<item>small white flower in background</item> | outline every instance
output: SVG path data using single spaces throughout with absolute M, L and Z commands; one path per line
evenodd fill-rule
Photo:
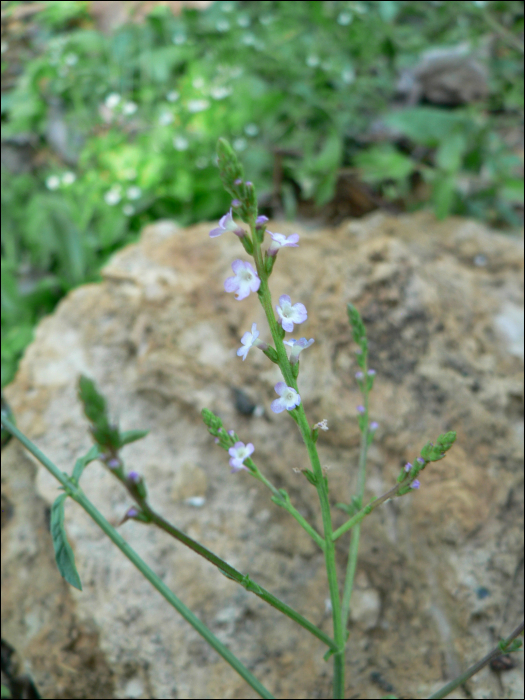
M 267 347 L 267 344 L 262 341 L 258 340 L 259 334 L 256 323 L 253 322 L 251 332 L 247 332 L 242 336 L 241 340 L 242 346 L 237 351 L 237 355 L 242 357 L 243 361 L 245 360 L 249 351 L 253 347 L 260 347 L 263 349 Z
M 55 175 L 54 175 L 47 177 L 45 182 L 47 189 L 52 190 L 57 190 L 60 185 L 60 178 Z
M 234 9 L 234 4 L 231 2 L 223 2 L 221 6 L 221 10 L 226 13 L 231 13 Z
M 78 55 L 77 55 L 73 53 L 68 53 L 64 58 L 66 65 L 71 66 L 75 65 L 78 61 Z
M 252 46 L 256 44 L 257 42 L 256 38 L 254 34 L 250 32 L 246 32 L 242 37 L 242 43 L 246 45 L 247 46 Z
M 65 187 L 74 183 L 76 179 L 76 174 L 70 171 L 66 171 L 62 176 L 62 183 Z
M 349 67 L 342 71 L 341 76 L 342 79 L 345 84 L 350 84 L 354 82 L 355 78 L 355 72 L 353 68 Z
M 122 110 L 124 115 L 128 116 L 133 114 L 137 111 L 138 107 L 138 106 L 135 102 L 129 101 L 124 104 L 124 105 Z
M 172 38 L 172 42 L 176 45 L 181 45 L 185 43 L 186 41 L 186 36 L 182 33 L 175 33 Z
M 173 115 L 169 112 L 167 111 L 163 111 L 159 116 L 158 121 L 159 125 L 164 126 L 169 125 L 174 119 Z
M 225 32 L 229 30 L 230 29 L 230 25 L 229 21 L 225 19 L 222 19 L 217 21 L 216 26 L 217 31 L 221 32 Z
M 136 178 L 137 177 L 137 173 L 136 169 L 132 168 L 128 168 L 123 171 L 123 177 L 128 180 L 132 180 Z
M 204 87 L 205 83 L 205 79 L 201 76 L 199 76 L 192 80 L 192 85 L 194 89 L 200 90 Z
M 187 108 L 190 113 L 197 113 L 206 110 L 210 104 L 208 100 L 190 100 L 187 105 Z
M 113 206 L 117 204 L 121 201 L 121 197 L 120 186 L 116 187 L 113 187 L 104 194 L 104 199 L 108 205 Z
M 254 452 L 254 447 L 252 443 L 245 444 L 239 441 L 232 447 L 230 447 L 228 451 L 231 457 L 229 461 L 231 468 L 232 466 L 231 472 L 234 473 L 242 469 L 248 470 L 246 466 L 242 463 Z
M 210 92 L 211 97 L 216 100 L 220 100 L 224 99 L 232 94 L 232 88 L 224 86 L 216 86 L 211 89 Z
M 245 125 L 244 130 L 246 134 L 247 135 L 251 137 L 257 136 L 259 132 L 259 128 L 256 124 L 252 123 Z
M 201 507 L 205 504 L 206 500 L 206 498 L 202 496 L 195 496 L 185 499 L 184 503 L 191 506 L 196 507 Z
M 244 151 L 248 145 L 246 139 L 245 139 L 241 137 L 236 139 L 233 142 L 233 148 L 237 151 Z
M 303 350 L 307 348 L 314 343 L 314 338 L 308 340 L 304 337 L 299 340 L 292 339 L 288 341 L 282 341 L 293 348 L 290 355 L 290 362 L 292 366 L 298 362 L 299 355 Z
M 127 198 L 130 200 L 134 200 L 139 199 L 142 195 L 142 191 L 140 187 L 136 186 L 132 186 L 127 189 Z
M 247 15 L 242 15 L 237 18 L 237 23 L 240 27 L 245 28 L 249 26 L 250 24 L 250 19 Z
M 199 169 L 204 169 L 208 166 L 209 160 L 206 156 L 201 156 L 196 159 L 195 164 L 198 170 Z
M 108 109 L 113 110 L 119 103 L 121 99 L 121 96 L 117 93 L 110 93 L 105 99 L 105 105 Z
M 175 102 L 179 99 L 180 95 L 181 94 L 177 91 L 175 90 L 171 90 L 166 96 L 167 101 L 171 102 Z
M 250 263 L 238 259 L 233 262 L 232 266 L 235 276 L 226 279 L 224 286 L 226 292 L 236 292 L 235 300 L 241 300 L 245 298 L 252 292 L 257 292 L 260 286 L 260 280 L 255 270 Z
M 303 322 L 307 319 L 307 311 L 305 307 L 302 303 L 297 303 L 292 306 L 291 303 L 291 298 L 287 295 L 281 295 L 279 299 L 279 305 L 275 306 L 280 319 L 280 321 L 285 331 L 293 332 L 294 324 L 299 324 Z
M 320 63 L 320 58 L 315 55 L 311 55 L 307 57 L 306 62 L 307 66 L 312 67 L 317 67 Z
M 278 382 L 274 388 L 276 392 L 280 397 L 279 399 L 275 399 L 271 404 L 271 408 L 275 413 L 279 413 L 285 410 L 291 411 L 292 410 L 301 403 L 301 398 L 294 388 L 288 386 L 283 382 Z
M 351 23 L 353 18 L 351 14 L 347 12 L 341 12 L 338 17 L 337 20 L 338 24 L 342 26 L 346 26 L 350 24 Z
M 329 430 L 328 426 L 327 419 L 323 419 L 323 420 L 314 425 L 314 429 L 319 429 L 323 431 L 327 431 Z
M 187 138 L 183 136 L 175 136 L 173 139 L 173 144 L 174 148 L 178 151 L 183 151 L 187 150 L 189 146 L 189 142 Z
M 135 209 L 132 205 L 128 203 L 123 206 L 122 210 L 123 214 L 127 216 L 131 216 L 135 213 Z

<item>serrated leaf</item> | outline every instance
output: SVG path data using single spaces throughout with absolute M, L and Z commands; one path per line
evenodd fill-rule
M 68 494 L 61 494 L 54 502 L 51 511 L 51 533 L 55 554 L 55 559 L 60 573 L 69 584 L 81 591 L 82 589 L 80 578 L 75 565 L 74 554 L 72 549 L 67 539 L 64 523 L 64 502 Z

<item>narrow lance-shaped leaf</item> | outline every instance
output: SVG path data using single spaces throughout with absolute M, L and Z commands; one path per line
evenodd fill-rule
M 97 459 L 100 453 L 97 445 L 94 445 L 88 452 L 87 454 L 77 460 L 74 467 L 72 476 L 76 481 L 78 483 L 84 469 L 89 463 Z
M 55 553 L 55 557 L 58 568 L 61 574 L 68 583 L 79 590 L 82 590 L 81 582 L 75 564 L 73 551 L 67 539 L 64 523 L 64 502 L 68 494 L 62 494 L 54 501 L 51 511 L 51 532 Z

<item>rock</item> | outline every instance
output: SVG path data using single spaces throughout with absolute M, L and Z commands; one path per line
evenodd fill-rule
M 413 105 L 424 99 L 433 104 L 458 106 L 487 98 L 489 94 L 489 76 L 485 64 L 475 55 L 467 42 L 453 47 L 439 48 L 433 48 L 423 53 L 419 61 L 413 68 L 404 70 L 401 74 L 396 87 L 399 94 L 404 95 L 408 103 Z M 486 61 L 489 46 L 485 45 L 482 52 Z
M 272 281 L 273 300 L 285 292 L 308 307 L 308 321 L 292 336 L 316 339 L 301 357 L 300 392 L 311 423 L 327 418 L 330 430 L 319 434 L 321 464 L 329 468 L 331 502 L 349 502 L 355 483 L 358 452 L 356 364 L 345 304 L 352 301 L 360 310 L 369 332 L 371 366 L 377 370 L 370 414 L 380 425 L 370 452 L 366 498 L 381 495 L 393 484 L 402 464 L 415 458 L 425 442 L 450 429 L 458 430 L 457 441 L 447 458 L 426 468 L 419 492 L 382 506 L 364 520 L 347 659 L 346 696 L 377 698 L 379 680 L 401 697 L 426 697 L 486 652 L 518 623 L 521 612 L 523 499 L 522 354 L 518 352 L 517 309 L 522 309 L 522 243 L 460 218 L 437 222 L 428 212 L 395 217 L 379 213 L 325 231 L 276 221 L 271 230 L 301 235 L 300 248 L 280 250 Z M 140 241 L 116 253 L 103 272 L 103 281 L 73 290 L 39 326 L 14 381 L 4 392 L 20 427 L 62 470 L 71 471 L 74 461 L 90 447 L 87 425 L 75 393 L 80 372 L 94 378 L 123 429 L 149 428 L 148 437 L 123 449 L 126 465 L 143 473 L 153 504 L 163 516 L 331 633 L 331 620 L 325 606 L 328 593 L 322 554 L 293 519 L 271 502 L 268 491 L 245 472 L 231 474 L 227 456 L 207 433 L 198 412 L 207 405 L 245 442 L 254 442 L 256 463 L 271 481 L 288 491 L 296 508 L 321 528 L 317 494 L 299 472 L 308 463 L 298 434 L 289 416 L 269 411 L 279 371 L 254 347 L 244 363 L 235 355 L 242 336 L 256 321 L 263 341 L 270 338 L 256 294 L 239 303 L 222 289 L 234 258 L 247 259 L 235 236 L 208 239 L 209 223 L 184 229 L 164 221 L 145 229 Z M 255 694 L 137 573 L 74 502 L 66 503 L 66 524 L 84 591 L 69 588 L 56 570 L 48 527 L 49 507 L 59 493 L 56 482 L 12 439 L 3 452 L 2 613 L 4 639 L 16 649 L 43 697 L 255 698 Z M 161 531 L 128 520 L 119 531 L 173 590 L 277 697 L 330 697 L 332 666 L 323 661 L 323 645 Z M 97 461 L 86 468 L 81 486 L 107 519 L 117 525 L 131 501 Z M 472 697 L 521 697 L 515 674 L 508 689 L 505 675 L 487 670 L 467 683 Z M 348 534 L 336 542 L 340 581 L 345 573 Z M 235 388 L 263 409 L 249 413 L 238 410 Z M 346 521 L 343 511 L 333 508 L 336 527 Z

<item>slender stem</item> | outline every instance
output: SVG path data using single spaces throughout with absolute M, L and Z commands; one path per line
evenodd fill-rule
M 272 492 L 274 496 L 275 502 L 289 512 L 312 538 L 320 548 L 324 551 L 325 547 L 325 541 L 310 524 L 295 508 L 291 503 L 285 500 L 279 491 L 258 469 L 252 460 L 251 463 L 256 471 L 251 472 L 253 476 L 267 486 Z
M 327 485 L 320 463 L 317 451 L 302 403 L 293 410 L 292 416 L 297 423 L 307 449 L 315 478 L 321 509 L 325 544 L 324 549 L 326 566 L 332 610 L 334 640 L 339 649 L 334 655 L 333 698 L 344 698 L 344 631 L 341 615 L 341 604 L 336 569 L 335 550 Z M 259 277 L 261 281 L 258 295 L 265 312 L 278 356 L 278 364 L 286 384 L 298 391 L 297 381 L 293 375 L 283 342 L 282 335 L 273 311 L 267 275 L 256 230 L 255 221 L 250 223 L 253 242 L 253 255 Z
M 141 508 L 141 510 L 149 515 L 153 523 L 217 567 L 224 575 L 238 583 L 277 609 L 307 630 L 335 651 L 339 648 L 331 638 L 292 608 L 241 573 L 203 546 L 172 525 L 154 511 L 147 501 L 140 501 L 130 492 Z M 24 445 L 60 482 L 68 494 L 80 503 L 76 495 L 77 491 L 86 502 L 90 503 L 81 490 L 65 473 L 59 471 L 55 465 L 23 434 L 7 419 L 2 416 L 2 425 Z
M 485 666 L 506 651 L 515 638 L 522 634 L 524 629 L 524 622 L 522 621 L 520 625 L 499 645 L 493 649 L 482 659 L 473 665 L 462 674 L 429 697 L 428 700 L 444 698 L 459 686 L 463 684 Z
M 343 595 L 342 610 L 342 619 L 345 626 L 347 625 L 350 607 L 350 603 L 357 565 L 360 535 L 360 525 L 358 522 L 352 530 Z M 368 446 L 368 418 L 369 404 L 367 382 L 368 382 L 367 373 L 367 362 L 365 359 L 363 384 L 364 390 L 363 395 L 365 408 L 359 458 L 358 471 L 357 497 L 361 506 L 364 493 L 366 478 L 366 466 Z
M 397 495 L 398 491 L 406 484 L 402 483 L 398 483 L 382 496 L 376 499 L 363 508 L 332 534 L 332 538 L 334 541 L 340 537 L 343 534 L 354 527 L 359 523 L 369 514 L 383 503 Z
M 26 447 L 53 475 L 63 486 L 68 495 L 80 505 L 122 552 L 154 587 L 181 615 L 234 669 L 261 697 L 270 699 L 275 698 L 251 673 L 228 648 L 224 646 L 206 626 L 178 598 L 164 583 L 102 515 L 85 495 L 79 486 L 74 483 L 67 475 L 62 472 L 23 434 L 7 419 L 2 416 L 2 425 Z

